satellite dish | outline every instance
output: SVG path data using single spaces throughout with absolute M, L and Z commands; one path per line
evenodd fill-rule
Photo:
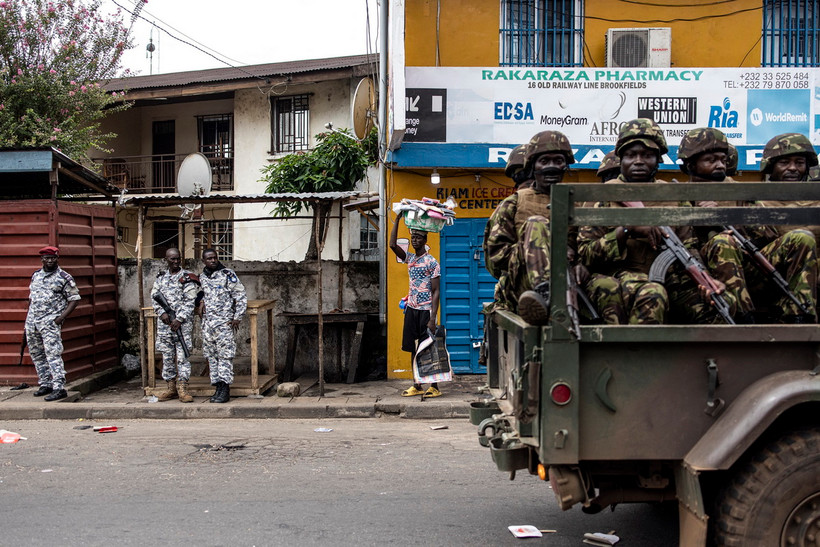
M 210 163 L 207 157 L 201 153 L 192 153 L 185 157 L 180 166 L 177 177 L 177 191 L 179 195 L 183 197 L 194 196 L 207 196 L 211 190 L 212 180 L 212 172 Z
M 359 140 L 364 139 L 373 127 L 376 114 L 376 95 L 373 83 L 370 78 L 363 78 L 358 84 L 353 97 L 352 106 L 352 116 L 354 133 Z

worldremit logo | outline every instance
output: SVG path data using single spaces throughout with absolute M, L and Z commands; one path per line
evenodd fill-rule
M 749 90 L 747 97 L 748 121 L 747 142 L 758 143 L 766 143 L 773 135 L 791 132 L 810 134 L 810 121 L 811 103 L 813 99 L 811 90 Z

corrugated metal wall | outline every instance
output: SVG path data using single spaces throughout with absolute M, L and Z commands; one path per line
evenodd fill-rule
M 115 216 L 113 207 L 44 200 L 24 200 L 20 201 L 0 201 L 0 348 L 0 384 L 36 383 L 37 377 L 27 351 L 22 366 L 18 366 L 20 355 L 20 345 L 27 308 L 28 288 L 32 273 L 42 266 L 37 252 L 42 246 L 55 244 L 61 249 L 60 266 L 74 276 L 83 299 L 63 327 L 64 357 L 68 381 L 112 367 L 118 363 L 117 314 L 118 309 Z

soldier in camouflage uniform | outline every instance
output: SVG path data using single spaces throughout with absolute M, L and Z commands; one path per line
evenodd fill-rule
M 63 347 L 61 336 L 61 329 L 65 320 L 73 311 L 81 299 L 78 288 L 72 276 L 58 266 L 59 250 L 52 246 L 46 246 L 39 251 L 44 266 L 33 274 L 31 279 L 28 311 L 25 322 L 25 333 L 28 344 L 30 357 L 34 363 L 38 377 L 39 388 L 34 392 L 34 397 L 45 396 L 46 402 L 67 398 L 65 387 L 65 371 L 62 357 Z
M 648 281 L 649 269 L 661 250 L 663 236 L 660 228 L 653 226 L 633 226 L 601 227 L 585 226 L 578 231 L 578 251 L 582 261 L 593 274 L 588 286 L 591 297 L 599 309 L 621 307 L 619 322 L 631 324 L 662 324 L 668 321 L 670 301 L 679 302 L 679 296 L 693 289 L 699 296 L 698 301 L 680 311 L 696 322 L 711 321 L 714 314 L 707 301 L 706 297 L 680 269 L 672 266 L 664 284 Z M 621 175 L 606 184 L 639 183 L 666 183 L 655 177 L 661 158 L 668 150 L 663 132 L 651 119 L 639 118 L 626 123 L 620 131 L 615 150 L 621 162 Z M 696 243 L 692 227 L 679 227 L 674 230 L 683 243 L 692 250 Z M 599 202 L 595 207 L 618 207 L 626 204 Z M 651 203 L 646 206 L 670 206 L 664 202 Z M 687 202 L 677 206 L 690 206 Z
M 606 154 L 602 160 L 596 173 L 596 174 L 600 179 L 602 183 L 618 177 L 620 173 L 620 161 L 614 150 Z
M 234 382 L 233 361 L 236 351 L 235 333 L 247 309 L 247 297 L 245 288 L 234 271 L 225 267 L 218 259 L 215 249 L 206 249 L 202 255 L 205 266 L 200 280 L 204 294 L 202 305 L 202 326 L 203 352 L 209 364 L 211 384 L 216 387 L 214 395 L 210 398 L 210 402 L 221 403 L 229 402 L 230 397 L 230 385 Z
M 501 202 L 489 219 L 485 228 L 484 246 L 486 266 L 488 270 L 498 281 L 495 294 L 494 308 L 516 311 L 528 322 L 539 325 L 547 323 L 549 306 L 549 273 L 550 268 L 549 245 L 550 238 L 549 221 L 550 186 L 561 181 L 569 165 L 575 162 L 569 141 L 565 135 L 557 131 L 545 131 L 534 135 L 527 146 L 524 169 L 531 172 L 535 183 L 530 187 L 519 190 Z
M 505 175 L 514 181 L 516 190 L 530 187 L 533 183 L 531 170 L 524 169 L 527 144 L 523 144 L 514 148 L 509 154 L 505 170 Z
M 181 330 L 183 339 L 190 350 L 192 342 L 194 304 L 198 290 L 196 278 L 191 272 L 181 268 L 181 259 L 179 249 L 169 248 L 164 255 L 168 270 L 159 272 L 152 288 L 151 297 L 154 310 L 160 320 L 157 329 L 156 349 L 161 352 L 163 359 L 162 377 L 167 382 L 167 390 L 157 395 L 160 401 L 169 400 L 178 396 L 180 401 L 186 403 L 194 401 L 188 390 L 188 385 L 191 373 L 191 363 L 184 353 L 182 346 L 176 333 Z M 169 315 L 154 298 L 157 294 L 161 294 L 174 312 L 175 317 L 172 322 Z
M 742 250 L 736 240 L 720 226 L 698 226 L 695 230 L 700 252 L 710 273 L 725 285 L 727 291 L 736 303 L 735 321 L 739 323 L 753 323 L 754 306 L 747 285 L 744 273 L 745 262 Z M 689 176 L 689 182 L 735 182 L 726 175 L 729 158 L 729 143 L 724 133 L 714 128 L 696 128 L 688 132 L 682 139 L 678 149 L 678 157 L 681 171 Z M 731 207 L 749 205 L 736 201 L 698 201 L 693 204 L 697 207 Z M 697 300 L 698 294 L 681 294 L 681 305 L 686 307 L 691 300 Z
M 761 252 L 783 275 L 792 291 L 810 310 L 811 314 L 805 314 L 789 299 L 773 292 L 758 271 L 747 267 L 747 275 L 754 299 L 770 306 L 777 320 L 787 323 L 812 323 L 817 321 L 816 303 L 818 272 L 817 243 L 820 238 L 820 226 L 811 226 L 796 228 L 792 226 L 765 226 L 752 230 L 752 239 L 762 248 Z M 787 133 L 773 137 L 765 146 L 760 167 L 764 180 L 791 182 L 807 181 L 810 169 L 818 166 L 818 157 L 808 137 L 798 133 Z M 807 207 L 820 205 L 817 201 L 784 202 L 780 201 L 762 201 L 758 204 L 765 207 Z
M 737 148 L 729 142 L 728 149 L 726 165 L 726 177 L 732 177 L 737 175 L 737 171 L 739 160 L 739 156 Z

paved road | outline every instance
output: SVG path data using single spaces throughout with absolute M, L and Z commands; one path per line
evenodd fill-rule
M 254 545 L 523 545 L 578 546 L 585 532 L 614 530 L 628 547 L 676 545 L 677 514 L 673 508 L 642 505 L 625 506 L 590 517 L 576 510 L 560 512 L 546 483 L 524 473 L 514 481 L 496 470 L 486 450 L 476 443 L 475 428 L 465 420 L 425 420 L 377 419 L 304 420 L 139 420 L 116 422 L 119 432 L 102 434 L 73 427 L 108 424 L 77 421 L 0 421 L 0 428 L 18 432 L 28 439 L 0 446 L 0 512 L 3 516 L 1 545 L 10 545 Z M 558 531 L 542 539 L 516 540 L 506 526 L 525 523 Z M 448 429 L 432 430 L 434 425 L 446 425 Z M 320 426 L 334 431 L 317 432 Z

